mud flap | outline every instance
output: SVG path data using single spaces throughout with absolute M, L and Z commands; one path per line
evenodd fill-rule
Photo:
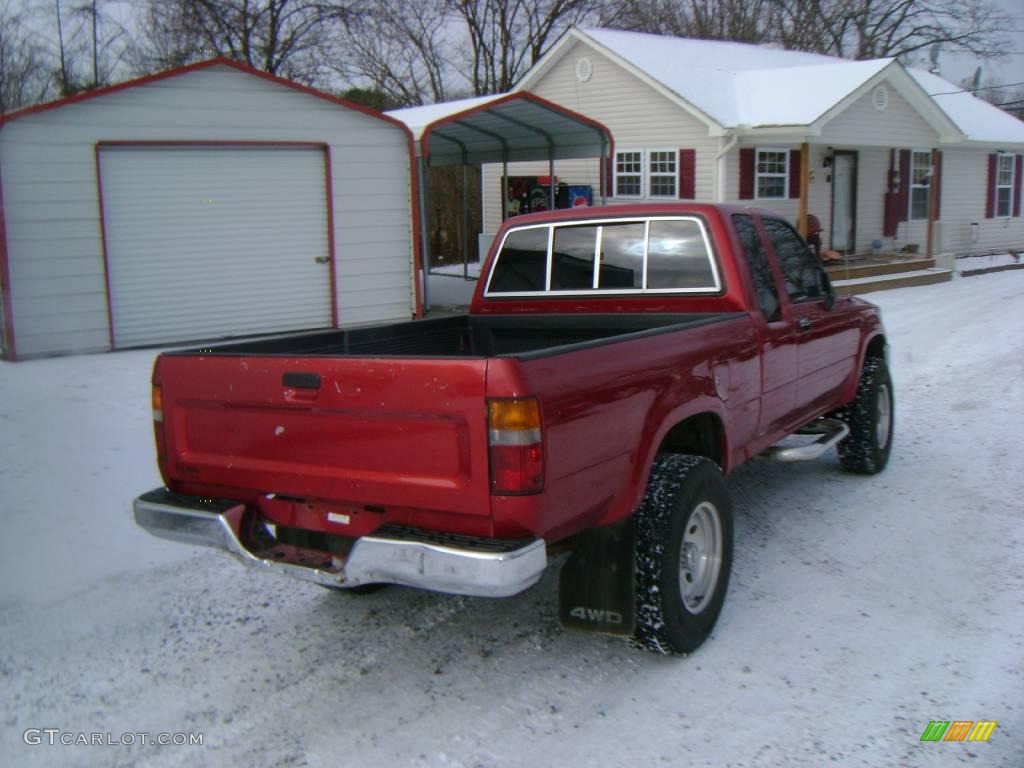
M 635 602 L 634 569 L 635 524 L 632 517 L 613 525 L 592 529 L 580 535 L 574 551 L 561 568 L 559 590 L 559 616 L 561 624 L 568 628 L 614 635 L 633 636 L 635 629 Z

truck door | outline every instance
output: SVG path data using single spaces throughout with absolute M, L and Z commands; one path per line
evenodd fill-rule
M 823 269 L 817 259 L 792 227 L 781 219 L 763 217 L 762 222 L 783 277 L 784 288 L 789 300 L 786 310 L 795 328 L 798 341 L 798 375 L 796 383 L 797 411 L 803 421 L 810 420 L 835 401 L 836 394 L 848 379 L 857 350 L 859 334 L 848 313 L 828 306 L 828 281 Z
M 798 336 L 792 319 L 783 314 L 778 292 L 777 283 L 760 236 L 750 215 L 735 213 L 732 217 L 733 226 L 743 250 L 754 285 L 760 312 L 763 318 L 761 360 L 762 384 L 760 417 L 758 421 L 757 436 L 774 435 L 788 430 L 788 426 L 795 416 L 798 363 Z

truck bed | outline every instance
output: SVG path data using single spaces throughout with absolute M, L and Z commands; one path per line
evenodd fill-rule
M 604 344 L 630 334 L 645 335 L 708 324 L 727 318 L 730 314 L 617 314 L 498 316 L 472 316 L 463 314 L 452 317 L 343 330 L 332 330 L 231 343 L 170 353 L 177 355 L 196 355 L 316 357 L 360 356 L 371 357 L 489 357 L 507 355 L 525 359 L 559 353 L 567 346 Z

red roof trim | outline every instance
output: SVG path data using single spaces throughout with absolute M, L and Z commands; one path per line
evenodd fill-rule
M 614 141 L 610 130 L 601 123 L 592 119 L 547 100 L 530 92 L 523 91 L 508 94 L 489 102 L 439 119 L 427 125 L 424 130 L 420 140 L 422 158 L 429 158 L 429 138 L 432 131 L 449 123 L 478 113 L 485 112 L 494 107 L 514 101 L 524 100 L 533 102 L 549 110 L 566 116 L 590 127 L 602 133 L 607 140 L 609 156 L 613 156 Z
M 339 106 L 345 107 L 396 126 L 409 133 L 407 126 L 400 121 L 371 108 L 277 76 L 223 57 L 215 58 L 182 66 L 113 85 L 82 92 L 65 98 L 28 107 L 0 116 L 0 125 L 17 119 L 136 87 L 150 84 L 189 73 L 219 66 L 224 66 L 235 70 L 309 95 Z

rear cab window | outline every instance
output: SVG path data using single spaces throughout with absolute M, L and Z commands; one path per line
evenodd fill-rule
M 677 216 L 630 217 L 525 226 L 509 230 L 502 243 L 490 273 L 484 295 L 488 297 L 531 297 L 555 295 L 582 295 L 666 293 L 719 294 L 723 289 L 721 276 L 704 222 L 698 216 Z

